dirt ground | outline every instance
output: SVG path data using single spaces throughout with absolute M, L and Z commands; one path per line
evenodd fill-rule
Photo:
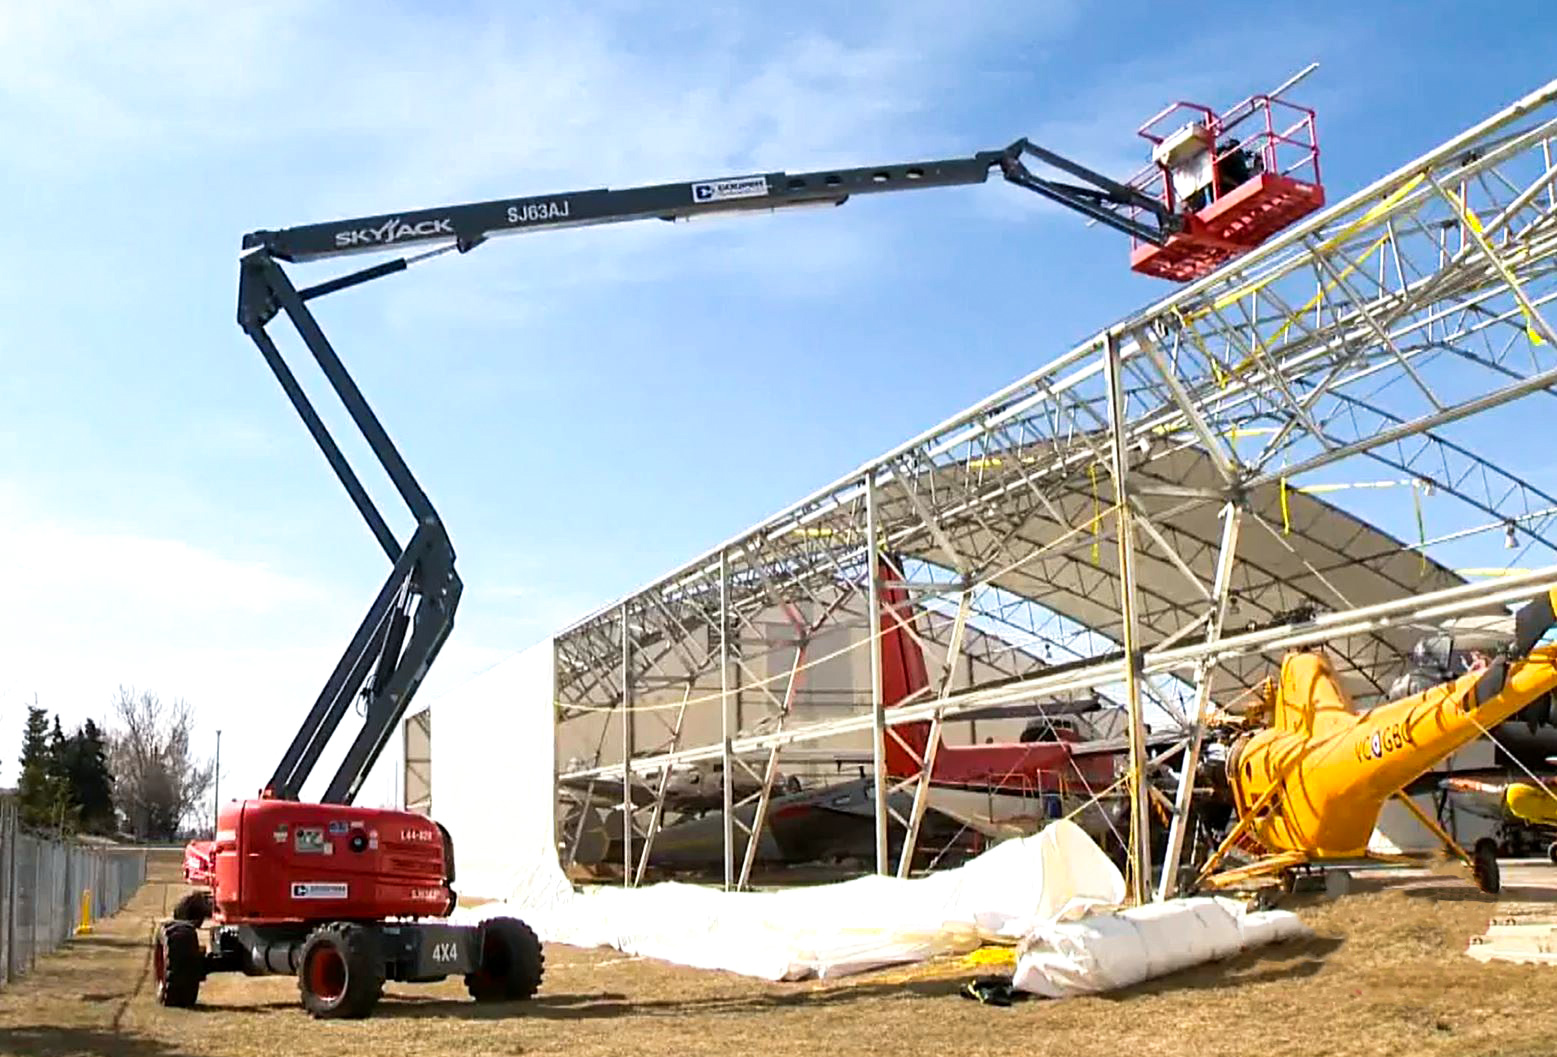
M 420 1055 L 439 1057 L 532 1054 L 796 1054 L 880 1052 L 947 1055 L 1043 1053 L 1066 1056 L 1358 1054 L 1550 1055 L 1557 1052 L 1557 967 L 1478 964 L 1462 954 L 1470 937 L 1484 932 L 1493 903 L 1458 878 L 1433 878 L 1295 906 L 1318 934 L 1315 939 L 1273 947 L 1105 997 L 990 1008 L 958 996 L 961 983 L 977 973 L 952 964 L 894 970 L 838 982 L 777 985 L 625 958 L 616 952 L 549 947 L 545 983 L 536 1001 L 504 1006 L 475 1006 L 456 979 L 433 986 L 390 985 L 373 1020 L 317 1023 L 300 1011 L 294 979 L 220 975 L 205 983 L 197 1010 L 164 1010 L 153 1001 L 148 954 L 150 929 L 182 892 L 175 856 L 154 865 L 152 879 L 124 911 L 38 966 L 36 972 L 0 993 L 0 1054 L 51 1057 L 92 1054 L 106 1057 Z M 1556 888 L 1519 891 L 1518 898 L 1557 900 Z

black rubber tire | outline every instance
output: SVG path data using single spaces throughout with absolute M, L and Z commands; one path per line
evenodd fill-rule
M 197 928 L 212 916 L 213 908 L 211 893 L 206 891 L 195 891 L 187 894 L 176 903 L 172 913 L 173 920 L 191 923 Z
M 196 927 L 187 921 L 169 921 L 160 926 L 154 938 L 153 971 L 157 1002 L 165 1007 L 184 1008 L 193 1007 L 197 1001 L 199 989 L 204 977 L 204 954 L 201 948 Z
M 1471 866 L 1473 879 L 1478 889 L 1487 894 L 1498 894 L 1500 890 L 1500 869 L 1497 861 L 1498 847 L 1494 840 L 1484 837 L 1477 841 L 1473 849 Z
M 353 923 L 336 922 L 316 928 L 304 943 L 298 963 L 298 984 L 303 1007 L 313 1016 L 320 1019 L 357 1019 L 369 1016 L 381 997 L 384 981 L 384 968 L 379 935 L 373 928 Z
M 467 991 L 477 1002 L 527 1000 L 539 989 L 544 971 L 544 955 L 540 942 L 533 931 L 521 921 L 506 917 L 496 917 L 480 923 L 477 933 L 477 966 L 475 971 L 464 976 Z
M 1547 850 L 1547 856 L 1549 861 L 1554 864 L 1557 864 L 1557 842 L 1549 843 Z

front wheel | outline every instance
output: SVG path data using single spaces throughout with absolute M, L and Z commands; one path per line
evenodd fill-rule
M 213 915 L 213 909 L 211 892 L 200 890 L 187 894 L 176 903 L 172 913 L 174 920 L 189 922 L 197 928 Z
M 369 1015 L 381 997 L 384 980 L 384 968 L 376 932 L 366 926 L 350 923 L 334 923 L 318 927 L 304 943 L 298 967 L 298 983 L 303 1007 L 316 1018 L 362 1018 Z
M 1498 894 L 1500 890 L 1500 872 L 1497 856 L 1498 849 L 1495 841 L 1490 838 L 1482 838 L 1474 845 L 1471 868 L 1474 882 L 1481 891 L 1488 894 Z
M 188 1008 L 195 1005 L 204 975 L 204 958 L 195 926 L 189 922 L 175 920 L 163 924 L 158 930 L 154 941 L 153 962 L 153 974 L 156 986 L 156 999 L 163 1007 Z
M 507 1001 L 529 999 L 538 990 L 544 972 L 544 956 L 541 945 L 533 930 L 516 918 L 498 917 L 482 922 L 478 927 L 477 943 L 478 957 L 475 971 L 465 976 L 466 988 L 476 1001 Z

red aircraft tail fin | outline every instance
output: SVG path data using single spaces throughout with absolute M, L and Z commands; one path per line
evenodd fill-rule
M 908 629 L 916 627 L 916 612 L 910 601 L 899 562 L 883 554 L 880 563 L 881 584 L 879 590 L 881 609 L 879 618 L 882 679 L 882 700 L 888 709 L 920 694 L 929 684 L 924 654 L 918 642 Z M 922 721 L 889 728 L 885 743 L 885 762 L 888 775 L 896 779 L 918 774 L 928 743 L 930 722 Z

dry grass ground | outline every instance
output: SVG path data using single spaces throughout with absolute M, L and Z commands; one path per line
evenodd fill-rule
M 1432 879 L 1298 907 L 1318 938 L 1257 952 L 1107 997 L 991 1008 L 957 997 L 962 976 L 929 979 L 947 968 L 888 972 L 841 982 L 776 985 L 623 958 L 614 952 L 551 948 L 542 998 L 520 1006 L 478 1007 L 466 1000 L 458 980 L 425 987 L 391 985 L 375 1019 L 363 1022 L 315 1022 L 301 1012 L 291 978 L 223 976 L 208 981 L 196 1011 L 165 1010 L 153 1002 L 147 942 L 151 927 L 180 894 L 176 858 L 156 864 L 153 879 L 122 914 L 99 924 L 96 934 L 43 961 L 34 974 L 0 994 L 0 1053 L 38 1057 L 98 1054 L 105 1057 L 426 1055 L 430 1057 L 530 1054 L 772 1054 L 865 1053 L 958 1055 L 1043 1053 L 1069 1056 L 1359 1054 L 1549 1055 L 1557 1052 L 1557 968 L 1480 964 L 1462 956 L 1467 940 L 1485 929 L 1492 903 L 1458 879 Z M 1557 890 L 1519 895 L 1557 900 Z

